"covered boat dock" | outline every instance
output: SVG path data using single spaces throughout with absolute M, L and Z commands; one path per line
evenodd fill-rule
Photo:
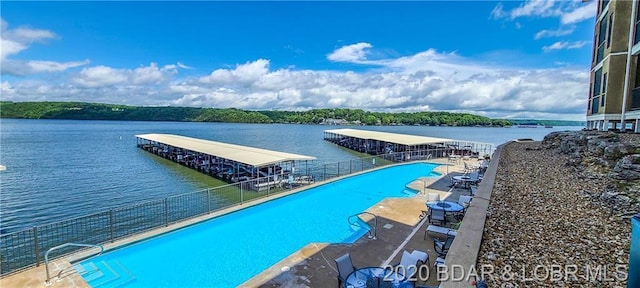
M 283 183 L 290 176 L 294 177 L 296 173 L 296 163 L 300 162 L 297 169 L 303 168 L 308 171 L 308 161 L 317 159 L 315 157 L 232 144 L 169 134 L 142 134 L 136 135 L 138 147 L 144 150 L 207 174 L 231 183 L 252 180 L 257 180 L 254 189 L 261 190 Z M 303 161 L 306 167 L 299 167 Z
M 491 155 L 494 149 L 492 144 L 459 140 L 384 132 L 353 129 L 335 129 L 323 131 L 325 140 L 356 151 L 373 155 L 378 155 L 395 154 L 395 161 L 406 161 L 412 159 L 422 159 L 448 157 L 482 157 L 485 155 Z

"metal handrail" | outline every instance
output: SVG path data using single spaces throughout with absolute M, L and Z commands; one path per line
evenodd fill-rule
M 51 248 L 46 251 L 45 256 L 45 264 L 46 274 L 47 278 L 45 282 L 46 285 L 50 285 L 50 279 L 51 279 L 49 271 L 49 265 L 48 267 L 49 261 L 48 256 L 51 251 L 59 249 L 70 246 L 81 247 L 91 247 L 100 248 L 100 252 L 95 255 L 91 256 L 94 257 L 98 256 L 103 253 L 104 249 L 103 245 L 86 244 L 72 243 L 64 243 L 66 244 L 59 245 Z M 64 269 L 62 269 L 58 275 L 60 275 Z
M 369 234 L 368 238 L 371 239 L 376 240 L 377 238 L 377 215 L 374 214 L 369 212 L 364 211 L 350 216 L 347 219 L 350 225 L 358 225 L 350 220 L 354 217 L 358 217 L 360 220 L 359 215 L 364 214 L 370 215 L 374 217 L 374 219 L 373 234 L 371 230 L 369 230 Z

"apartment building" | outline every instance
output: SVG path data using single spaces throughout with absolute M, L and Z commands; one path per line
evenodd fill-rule
M 640 51 L 640 17 L 638 0 L 598 1 L 594 38 L 589 97 L 586 114 L 587 122 L 587 128 L 600 130 L 623 129 L 640 132 L 640 79 L 638 55 Z

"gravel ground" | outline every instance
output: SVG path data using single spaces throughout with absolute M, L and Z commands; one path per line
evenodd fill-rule
M 552 150 L 542 149 L 539 142 L 506 144 L 500 161 L 486 223 L 478 263 L 479 267 L 485 265 L 484 272 L 492 268 L 494 272 L 484 275 L 490 287 L 626 287 L 630 241 L 630 220 L 617 216 L 598 202 L 585 195 L 584 190 L 602 190 L 606 184 L 602 179 L 583 178 L 575 168 L 566 166 L 568 156 L 559 154 Z

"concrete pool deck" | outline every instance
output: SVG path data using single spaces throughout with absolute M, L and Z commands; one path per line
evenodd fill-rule
M 468 189 L 452 189 L 448 187 L 449 181 L 447 176 L 461 174 L 463 168 L 462 161 L 455 163 L 448 162 L 447 159 L 433 159 L 427 162 L 445 164 L 437 167 L 434 171 L 441 173 L 443 177 L 433 178 L 419 178 L 406 186 L 420 192 L 413 198 L 386 198 L 366 210 L 378 216 L 377 240 L 370 240 L 365 235 L 354 243 L 346 244 L 320 243 L 310 243 L 241 285 L 249 287 L 273 287 L 277 286 L 312 287 L 337 286 L 337 274 L 334 259 L 345 253 L 350 253 L 356 267 L 379 266 L 391 259 L 390 264 L 398 263 L 403 249 L 408 251 L 417 250 L 428 252 L 431 265 L 437 257 L 433 249 L 433 241 L 431 237 L 423 238 L 426 227 L 420 216 L 425 209 L 426 193 L 439 193 L 442 200 L 457 201 L 459 195 L 469 195 Z M 53 279 L 50 286 L 45 285 L 46 273 L 44 264 L 18 272 L 0 279 L 0 287 L 90 287 L 82 277 L 71 268 L 64 271 L 60 278 L 56 277 L 60 271 L 69 267 L 72 263 L 90 256 L 96 249 L 77 253 L 50 261 L 50 274 Z M 188 220 L 152 230 L 104 245 L 105 251 L 146 239 L 166 232 L 185 227 L 232 212 L 302 191 L 329 182 L 322 182 L 257 200 L 241 205 L 237 205 Z M 437 285 L 434 279 L 417 284 Z M 356 173 L 331 180 L 333 181 L 358 174 Z M 431 276 L 435 271 L 431 266 Z M 373 171 L 369 170 L 360 173 Z M 407 237 L 413 233 L 412 237 Z
M 441 173 L 443 177 L 435 178 L 419 178 L 406 186 L 420 192 L 415 197 L 407 198 L 385 198 L 365 211 L 378 215 L 378 228 L 376 240 L 368 239 L 365 235 L 354 243 L 341 244 L 331 243 L 311 243 L 287 257 L 241 285 L 243 287 L 334 287 L 338 285 L 337 277 L 338 273 L 334 259 L 346 253 L 350 253 L 354 266 L 359 267 L 384 266 L 386 264 L 399 264 L 403 249 L 409 251 L 416 250 L 427 252 L 429 256 L 429 277 L 420 277 L 422 281 L 418 281 L 415 285 L 439 285 L 435 278 L 435 270 L 433 264 L 437 256 L 433 248 L 433 237 L 427 235 L 425 240 L 425 232 L 428 222 L 420 216 L 426 208 L 425 204 L 428 193 L 438 193 L 442 199 L 457 202 L 460 195 L 469 195 L 469 190 L 458 188 L 453 189 L 449 187 L 448 175 L 461 175 L 464 168 L 462 161 L 451 166 L 444 166 L 451 163 L 444 159 L 437 159 L 430 162 L 446 164 L 438 167 L 434 171 Z M 363 217 L 371 226 L 373 221 Z M 427 276 L 426 272 L 422 275 Z

